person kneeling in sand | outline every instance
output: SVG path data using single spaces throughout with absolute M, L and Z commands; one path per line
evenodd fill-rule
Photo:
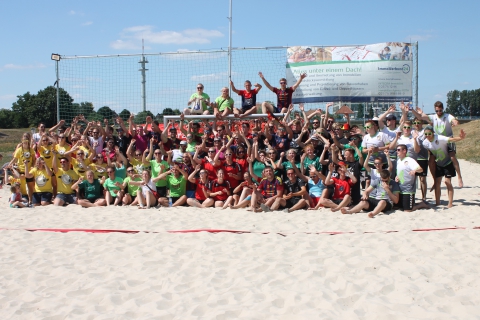
M 360 212 L 362 210 L 369 210 L 368 217 L 372 218 L 381 212 L 385 212 L 391 210 L 394 204 L 398 203 L 400 190 L 397 183 L 394 180 L 390 179 L 390 173 L 387 169 L 380 172 L 380 179 L 373 179 L 369 187 L 364 192 L 360 203 L 350 209 L 344 208 L 340 209 L 343 214 L 351 214 Z
M 331 177 L 334 170 L 334 164 L 332 163 L 329 164 L 329 172 L 325 180 L 325 186 L 334 185 L 334 190 L 333 195 L 331 200 L 326 197 L 321 197 L 320 204 L 331 209 L 332 212 L 338 211 L 342 208 L 349 205 L 352 199 L 350 193 L 351 187 L 355 184 L 357 180 L 353 174 L 348 171 L 344 162 L 340 161 L 338 164 L 338 171 L 339 177 L 337 178 Z

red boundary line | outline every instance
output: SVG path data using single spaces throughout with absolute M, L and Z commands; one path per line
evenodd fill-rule
M 311 234 L 326 234 L 330 235 L 347 234 L 353 234 L 353 231 L 326 231 L 310 232 L 306 231 L 294 232 L 269 232 L 236 230 L 220 229 L 203 229 L 181 230 L 151 231 L 128 230 L 112 229 L 84 229 L 52 228 L 0 228 L 0 230 L 7 230 L 26 231 L 33 232 L 37 231 L 50 232 L 57 232 L 64 233 L 75 232 L 98 233 L 119 233 L 134 234 L 143 232 L 144 233 L 197 233 L 201 232 L 216 233 L 224 233 L 247 234 L 268 234 L 273 233 L 285 236 L 298 233 Z M 417 232 L 443 231 L 450 230 L 466 230 L 466 227 L 447 227 L 445 228 L 430 228 L 414 229 L 410 231 Z M 362 234 L 381 233 L 396 233 L 401 231 L 399 230 L 388 230 L 386 231 L 366 231 Z M 480 230 L 480 226 L 471 228 L 475 230 Z

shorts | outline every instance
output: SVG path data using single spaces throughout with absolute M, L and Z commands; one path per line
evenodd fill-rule
M 287 208 L 291 208 L 298 203 L 301 199 L 302 198 L 293 197 L 291 198 L 287 200 L 286 199 L 286 203 L 285 207 Z
M 372 198 L 370 198 L 366 201 L 368 201 L 369 205 L 368 211 L 373 211 L 377 206 L 381 200 Z M 388 200 L 382 200 L 386 202 L 386 207 L 381 211 L 384 212 L 391 210 L 393 206 L 392 205 Z
M 319 202 L 320 202 L 321 198 L 322 197 L 316 197 L 310 196 L 311 200 L 312 198 L 312 202 L 313 206 L 311 207 L 316 207 Z
M 171 197 L 172 203 L 173 204 L 177 202 L 180 198 L 181 197 Z M 186 205 L 186 201 L 185 203 L 181 206 L 185 206 Z
M 195 198 L 195 190 L 190 190 L 192 191 L 186 191 L 186 194 L 187 198 Z
M 445 178 L 451 178 L 456 176 L 456 172 L 452 162 L 450 162 L 447 166 L 443 167 L 438 166 L 436 163 L 435 176 L 437 178 L 445 176 Z
M 412 210 L 415 203 L 415 194 L 399 194 L 399 197 L 398 206 L 404 210 Z
M 325 197 L 325 199 L 329 199 L 333 196 L 334 192 L 335 188 L 334 190 L 334 185 L 330 185 L 326 186 L 326 187 L 322 193 L 322 196 L 324 191 L 325 193 L 324 199 Z M 325 191 L 326 189 L 326 193 Z
M 51 202 L 52 198 L 52 193 L 50 192 L 34 192 L 33 195 L 33 204 L 41 204 L 41 202 Z
M 417 173 L 414 175 L 419 176 L 427 176 L 428 172 L 428 160 L 417 160 L 418 165 L 419 164 L 423 171 L 421 173 Z
M 33 178 L 26 178 L 26 183 L 28 183 L 35 182 L 35 178 L 31 177 Z
M 252 108 L 256 108 L 255 106 L 247 107 L 242 106 L 241 111 L 242 115 L 243 114 L 248 111 L 252 109 Z
M 156 186 L 156 190 L 160 198 L 161 197 L 167 197 L 167 187 L 165 186 Z
M 56 197 L 56 198 L 60 199 L 66 203 L 73 204 L 77 202 L 76 194 L 75 193 L 71 194 L 68 194 L 58 193 Z
M 338 205 L 345 199 L 331 199 L 332 202 Z
M 89 203 L 94 203 L 98 200 L 100 199 L 104 199 L 104 197 L 95 197 L 97 198 L 87 199 L 83 199 L 85 200 L 91 202 Z
M 451 152 L 456 153 L 456 144 L 454 143 L 448 143 L 447 146 L 447 150 L 449 154 Z

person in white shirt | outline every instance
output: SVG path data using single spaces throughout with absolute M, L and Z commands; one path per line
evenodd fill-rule
M 463 130 L 460 131 L 460 135 L 457 137 L 448 137 L 434 133 L 433 127 L 429 125 L 425 127 L 424 134 L 426 138 L 423 142 L 423 146 L 431 152 L 435 157 L 436 166 L 435 171 L 435 191 L 436 205 L 440 205 L 440 187 L 442 179 L 445 175 L 445 184 L 447 188 L 449 201 L 447 207 L 450 208 L 453 206 L 453 199 L 454 191 L 451 182 L 451 178 L 456 176 L 456 171 L 454 167 L 452 159 L 449 152 L 448 145 L 450 143 L 460 141 L 465 138 L 466 134 Z

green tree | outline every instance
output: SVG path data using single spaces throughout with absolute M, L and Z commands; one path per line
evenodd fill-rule
M 144 111 L 140 112 L 136 115 L 134 119 L 134 123 L 138 124 L 142 124 L 145 123 L 145 120 L 147 116 L 150 116 L 153 120 L 154 116 L 153 113 L 147 110 L 148 111 Z
M 110 120 L 116 117 L 116 112 L 111 109 L 110 107 L 106 106 L 99 108 L 96 113 L 97 115 L 98 120 L 102 121 L 103 123 L 103 119 L 107 119 Z
M 162 116 L 169 115 L 175 115 L 174 110 L 170 108 L 165 108 L 162 113 L 164 115 Z
M 124 121 L 128 121 L 128 120 L 130 116 L 130 111 L 126 110 L 128 109 L 124 109 L 120 112 L 119 117 Z
M 8 109 L 0 109 L 0 128 L 4 128 L 6 129 L 10 128 L 14 128 L 14 124 L 13 121 L 14 117 L 14 113 L 12 110 Z

